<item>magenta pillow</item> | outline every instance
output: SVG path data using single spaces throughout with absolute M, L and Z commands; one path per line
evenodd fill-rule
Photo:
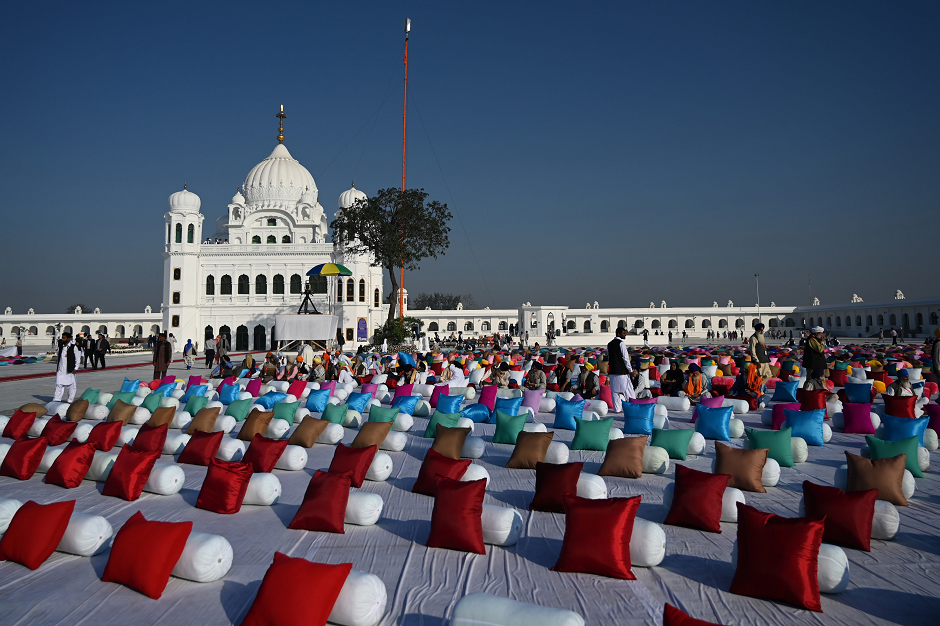
M 363 384 L 361 387 L 361 393 L 371 393 L 375 394 L 377 392 L 378 384 L 368 383 L 370 384 Z
M 245 391 L 253 397 L 257 398 L 261 387 L 262 383 L 260 379 L 254 379 L 250 380 L 246 386 Z
M 847 434 L 858 434 L 875 435 L 875 430 L 870 415 L 872 405 L 869 403 L 843 403 L 843 407 L 844 425 L 843 432 Z
M 173 375 L 168 375 L 161 380 L 161 385 L 163 385 L 175 383 L 176 379 L 177 378 Z
M 437 385 L 433 387 L 432 393 L 429 401 L 431 408 L 436 408 L 437 404 L 438 396 L 442 393 L 448 396 L 449 392 L 449 385 Z
M 331 393 L 331 396 L 335 395 L 335 391 L 337 382 L 336 380 L 324 382 L 320 384 L 320 390 L 329 389 Z
M 394 398 L 405 397 L 410 397 L 413 392 L 413 384 L 403 384 L 405 385 L 400 385 L 395 388 Z
M 784 411 L 789 410 L 799 411 L 801 404 L 799 403 L 778 403 L 773 406 L 772 411 L 772 430 L 780 430 L 786 419 Z
M 494 385 L 489 385 L 482 388 L 478 402 L 488 408 L 492 412 L 495 407 L 495 402 L 497 395 L 497 387 Z
M 628 403 L 637 404 L 656 404 L 656 398 L 642 398 L 644 399 L 636 398 L 631 398 Z
M 194 385 L 202 385 L 202 377 L 197 375 L 195 376 L 190 376 L 188 380 L 187 390 Z
M 721 408 L 724 400 L 725 396 L 721 395 L 716 397 L 708 398 L 703 398 L 699 401 L 701 405 L 709 408 Z
M 932 429 L 936 432 L 940 433 L 940 404 L 927 404 L 922 407 L 924 411 L 930 418 L 928 425 L 928 428 Z
M 541 401 L 545 393 L 545 389 L 539 389 L 535 390 L 525 389 L 523 398 L 522 407 L 530 407 L 536 415 L 539 411 Z

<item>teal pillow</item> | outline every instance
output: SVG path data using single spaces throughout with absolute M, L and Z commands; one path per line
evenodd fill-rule
M 571 450 L 587 450 L 606 451 L 609 441 L 610 432 L 613 424 L 613 418 L 609 418 L 597 420 L 588 421 L 575 417 L 576 426 L 575 433 L 571 446 Z
M 162 394 L 150 393 L 144 399 L 141 406 L 146 409 L 151 413 L 161 406 L 161 402 L 163 398 Z
M 517 440 L 518 435 L 524 428 L 528 413 L 514 416 L 498 410 L 495 412 L 496 418 L 496 428 L 492 440 L 493 443 L 499 443 L 515 445 Z
M 208 398 L 201 396 L 192 396 L 186 404 L 184 410 L 190 413 L 190 415 L 195 416 L 201 409 L 205 408 L 208 402 Z
M 691 439 L 695 432 L 693 429 L 675 429 L 667 430 L 654 428 L 652 432 L 652 438 L 649 445 L 660 447 L 666 450 L 670 458 L 682 460 L 686 460 L 688 448 Z
M 426 438 L 432 438 L 436 437 L 437 427 L 439 424 L 449 428 L 453 428 L 457 426 L 457 422 L 461 417 L 459 413 L 449 413 L 435 412 L 430 418 L 426 429 L 423 436 Z
M 343 425 L 345 421 L 348 408 L 348 404 L 337 405 L 330 403 L 328 403 L 323 412 L 321 418 L 332 423 Z
M 253 398 L 249 398 L 242 400 L 237 400 L 228 405 L 225 414 L 234 417 L 238 423 L 246 419 L 253 404 Z
M 555 429 L 576 430 L 576 425 L 575 418 L 582 418 L 585 404 L 585 400 L 575 400 L 567 401 L 560 397 L 556 398 L 555 416 L 553 427 Z
M 369 422 L 394 422 L 399 412 L 398 408 L 396 407 L 387 408 L 373 405 L 369 413 Z
M 291 426 L 294 422 L 294 418 L 300 404 L 300 401 L 291 403 L 283 402 L 276 402 L 273 406 L 274 419 L 281 419 L 287 421 Z
M 792 457 L 791 440 L 792 429 L 788 427 L 776 431 L 770 430 L 758 430 L 750 428 L 745 429 L 748 449 L 768 449 L 768 458 L 774 459 L 781 467 L 791 467 L 795 465 Z
M 866 440 L 870 450 L 870 455 L 871 459 L 891 458 L 901 454 L 906 454 L 906 467 L 915 478 L 923 478 L 923 474 L 920 469 L 918 459 L 918 440 L 917 436 L 913 436 L 906 439 L 894 441 L 885 441 L 868 434 Z
M 133 404 L 132 401 L 136 394 L 135 392 L 118 392 L 113 394 L 112 398 L 109 402 L 107 406 L 110 411 L 114 406 L 119 399 L 128 404 Z
M 88 400 L 91 405 L 97 403 L 100 394 L 100 390 L 89 388 L 85 390 L 81 396 L 81 399 Z

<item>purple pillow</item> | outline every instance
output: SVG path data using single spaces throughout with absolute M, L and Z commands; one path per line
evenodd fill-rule
M 202 377 L 198 375 L 189 377 L 187 386 L 187 390 L 194 385 L 198 385 L 202 384 Z
M 789 410 L 800 411 L 801 403 L 778 403 L 773 406 L 772 411 L 772 430 L 780 430 L 786 419 L 784 411 Z
M 546 390 L 540 389 L 535 390 L 525 389 L 523 398 L 522 407 L 532 407 L 533 413 L 537 414 L 539 412 L 541 400 L 544 396 Z
M 875 435 L 875 429 L 870 416 L 872 404 L 868 403 L 843 403 L 843 411 L 844 423 L 843 432 L 847 434 L 858 434 Z
M 398 385 L 395 389 L 394 399 L 401 397 L 408 397 L 412 396 L 413 392 L 413 384 L 401 384 L 403 385 Z
M 335 391 L 337 382 L 335 380 L 331 381 L 320 383 L 320 390 L 329 389 L 331 392 L 331 396 L 335 395 Z
M 724 400 L 726 396 L 720 395 L 722 396 L 718 396 L 710 398 L 701 398 L 700 403 L 703 406 L 710 408 L 721 408 Z
M 936 432 L 940 433 L 940 404 L 927 404 L 922 407 L 924 411 L 930 418 L 928 425 L 928 428 L 932 429 Z
M 580 396 L 581 395 L 576 393 L 572 398 L 572 401 L 579 401 L 584 400 L 584 398 Z
M 442 385 L 437 385 L 433 388 L 429 403 L 432 408 L 436 408 L 439 395 L 442 393 L 445 395 L 449 395 L 449 384 L 444 384 Z
M 363 384 L 361 387 L 361 393 L 371 393 L 375 394 L 377 392 L 378 384 L 368 383 L 370 384 Z
M 245 391 L 249 393 L 253 397 L 257 398 L 261 388 L 262 384 L 261 379 L 251 379 L 246 386 Z
M 171 384 L 175 383 L 176 379 L 176 375 L 168 375 L 161 380 L 161 385 Z
M 497 387 L 494 385 L 483 386 L 477 403 L 485 405 L 491 412 L 495 410 L 495 402 L 497 395 Z
M 628 401 L 633 404 L 656 404 L 656 398 L 632 398 Z

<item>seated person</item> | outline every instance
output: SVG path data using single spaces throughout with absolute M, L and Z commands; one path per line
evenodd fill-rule
M 683 388 L 684 378 L 684 374 L 679 368 L 677 362 L 672 361 L 668 370 L 663 375 L 660 382 L 663 395 L 676 397 Z
M 220 377 L 221 378 L 225 378 L 230 375 L 235 376 L 238 372 L 235 372 L 233 364 L 227 355 L 223 355 L 220 359 L 219 365 L 210 373 L 210 378 Z
M 600 392 L 599 379 L 594 366 L 587 362 L 584 367 L 580 382 L 580 396 L 585 399 L 590 399 L 598 397 Z
M 701 367 L 694 363 L 689 365 L 687 378 L 683 387 L 683 391 L 692 403 L 698 403 L 703 395 L 707 390 L 704 378 L 701 373 Z
M 912 389 L 909 377 L 909 373 L 907 369 L 902 369 L 898 371 L 898 375 L 895 381 L 886 387 L 885 393 L 891 396 L 895 396 L 899 397 L 904 396 L 911 396 L 915 395 Z
M 535 390 L 542 389 L 546 389 L 547 380 L 543 368 L 542 363 L 535 361 L 524 380 L 524 388 Z
M 510 373 L 510 368 L 508 363 L 504 362 L 500 364 L 495 376 L 495 383 L 498 388 L 509 388 L 509 384 L 511 380 Z
M 738 397 L 760 397 L 763 392 L 763 380 L 760 376 L 758 366 L 753 363 L 749 363 L 747 369 L 740 371 L 731 390 L 731 395 Z
M 828 390 L 824 376 L 826 371 L 822 368 L 817 368 L 811 372 L 804 383 L 802 389 L 805 391 Z

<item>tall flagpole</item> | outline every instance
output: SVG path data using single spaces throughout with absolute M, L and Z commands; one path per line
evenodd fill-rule
M 405 36 L 404 67 L 404 94 L 403 127 L 402 158 L 402 209 L 404 202 L 406 165 L 406 133 L 407 111 L 407 79 L 408 57 L 408 45 L 411 22 L 410 18 L 406 18 L 404 26 Z M 399 301 L 399 309 L 400 319 L 403 319 L 404 282 L 403 251 L 402 251 L 400 274 Z M 404 248 L 404 229 L 402 235 L 402 245 Z

